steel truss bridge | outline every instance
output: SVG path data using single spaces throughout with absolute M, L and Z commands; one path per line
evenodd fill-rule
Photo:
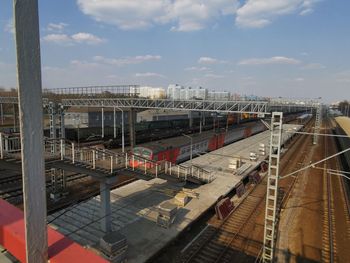
M 53 99 L 52 101 L 50 97 L 43 97 L 43 105 L 47 106 L 52 103 L 59 105 L 65 108 L 70 107 L 96 107 L 101 108 L 116 107 L 128 109 L 152 109 L 175 110 L 196 111 L 200 111 L 224 113 L 243 113 L 258 114 L 265 115 L 275 111 L 282 112 L 293 112 L 311 109 L 317 109 L 321 103 L 312 101 L 302 103 L 296 103 L 291 101 L 283 102 L 253 101 L 228 101 L 206 100 L 181 100 L 159 99 L 133 98 L 93 98 Z M 18 97 L 0 97 L 0 104 L 18 104 Z

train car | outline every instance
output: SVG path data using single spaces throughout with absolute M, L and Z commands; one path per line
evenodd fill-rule
M 227 144 L 234 142 L 265 130 L 265 126 L 259 122 L 254 122 L 226 131 L 223 130 L 219 132 L 209 131 L 202 132 L 201 134 L 191 134 L 192 140 L 183 136 L 159 141 L 146 143 L 142 145 L 135 147 L 132 152 L 136 155 L 153 161 L 159 162 L 165 160 L 175 164 L 186 160 L 190 158 L 191 150 L 191 140 L 192 142 L 192 155 L 194 156 L 207 152 L 213 151 L 222 147 Z M 137 158 L 129 165 L 136 167 L 140 164 Z

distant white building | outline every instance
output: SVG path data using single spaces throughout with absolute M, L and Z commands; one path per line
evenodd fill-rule
M 167 98 L 174 99 L 172 100 L 177 100 L 181 99 L 181 91 L 184 90 L 184 87 L 180 85 L 176 84 L 170 84 L 167 89 Z
M 158 87 L 143 86 L 139 87 L 139 96 L 145 98 L 157 99 L 161 99 L 166 97 L 166 94 L 164 88 Z
M 171 84 L 168 86 L 167 93 L 167 98 L 175 100 L 181 100 L 200 99 L 204 100 L 207 98 L 208 90 L 201 87 L 197 88 L 187 87 L 186 88 L 177 84 Z
M 211 100 L 224 100 L 222 101 L 230 100 L 231 95 L 230 92 L 224 91 L 209 91 L 208 94 L 208 99 Z
M 200 87 L 196 89 L 195 92 L 195 97 L 196 99 L 200 99 L 204 100 L 207 99 L 208 95 L 208 90 L 204 88 Z

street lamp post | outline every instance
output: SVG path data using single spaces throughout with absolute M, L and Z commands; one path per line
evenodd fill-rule
M 190 140 L 190 144 L 191 142 L 190 146 L 190 157 L 191 167 L 192 165 L 192 158 L 193 148 L 192 150 L 193 145 L 192 147 L 193 143 L 192 142 L 193 142 L 193 138 L 191 136 L 184 134 L 182 134 L 183 136 L 189 138 Z

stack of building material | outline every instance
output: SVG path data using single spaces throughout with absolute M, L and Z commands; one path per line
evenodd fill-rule
M 254 171 L 249 174 L 249 180 L 251 183 L 258 184 L 261 180 L 261 178 L 258 171 L 256 170 Z
M 249 153 L 249 157 L 250 161 L 257 161 L 258 157 L 258 154 L 257 153 L 252 151 L 252 152 Z
M 180 193 L 176 194 L 174 200 L 175 198 L 175 203 L 179 206 L 183 207 L 189 202 L 189 198 L 187 194 L 183 192 L 178 192 Z
M 244 164 L 237 169 L 236 174 L 239 175 L 243 174 L 244 172 L 252 166 L 252 164 L 248 163 L 246 163 Z
M 218 219 L 222 220 L 226 218 L 233 210 L 234 209 L 234 205 L 232 201 L 228 198 L 224 198 L 219 201 L 215 207 L 216 214 L 218 218 Z
M 241 161 L 240 158 L 232 158 L 234 159 L 230 160 L 229 169 L 237 170 L 241 165 Z
M 182 192 L 183 192 L 189 197 L 198 199 L 199 197 L 199 193 L 191 189 L 183 188 L 182 187 Z
M 157 223 L 159 226 L 166 228 L 169 228 L 174 221 L 176 216 L 177 209 L 177 205 L 169 201 L 164 201 L 158 206 L 158 210 Z
M 101 252 L 104 257 L 111 262 L 116 263 L 122 263 L 127 261 L 127 247 L 128 249 L 127 241 L 125 236 L 118 232 L 112 232 L 108 234 L 107 234 L 100 239 L 100 246 Z
M 240 183 L 236 188 L 236 193 L 239 198 L 244 195 L 245 191 L 245 187 L 243 183 Z
M 265 144 L 261 143 L 259 145 L 259 153 L 261 156 L 265 156 L 266 152 L 266 148 Z

